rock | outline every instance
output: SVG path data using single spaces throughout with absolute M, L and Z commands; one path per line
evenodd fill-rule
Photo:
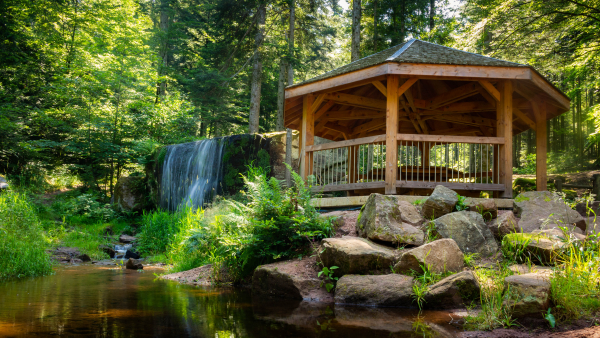
M 557 228 L 560 226 L 565 226 L 570 228 L 577 227 L 586 232 L 586 224 L 585 220 L 577 211 L 573 210 L 561 200 L 557 200 L 551 192 L 543 191 L 529 191 L 519 194 L 514 200 L 513 205 L 515 216 L 520 218 L 519 225 L 523 232 L 531 232 L 535 230 Z
M 137 253 L 133 251 L 128 249 L 125 254 L 123 258 L 124 259 L 132 258 L 135 259 L 140 259 L 140 255 Z
M 478 253 L 485 257 L 494 255 L 498 251 L 498 246 L 490 230 L 486 225 L 482 217 L 479 213 L 468 211 L 460 211 L 448 214 L 434 220 L 435 228 L 438 234 L 444 238 L 450 238 L 455 239 L 456 243 L 463 253 Z
M 513 275 L 505 278 L 505 298 L 502 305 L 513 310 L 513 317 L 520 318 L 530 316 L 538 316 L 542 317 L 549 307 L 549 303 L 550 283 L 546 275 L 538 273 L 530 273 L 521 275 Z
M 333 218 L 333 224 L 335 227 L 335 237 L 349 236 L 356 236 L 356 224 L 359 212 L 358 210 L 353 210 L 349 211 L 336 211 L 320 214 L 320 217 L 325 218 Z
M 86 254 L 82 254 L 77 257 L 77 258 L 81 260 L 83 262 L 90 262 L 91 260 L 91 258 Z
M 407 223 L 403 223 L 401 212 L 398 206 L 397 197 L 378 194 L 371 194 L 365 204 L 362 208 L 357 221 L 357 232 L 360 237 L 366 238 L 398 245 L 402 244 L 415 245 L 421 245 L 424 241 L 424 232 Z
M 335 300 L 336 304 L 349 304 L 367 306 L 386 306 L 407 307 L 412 301 L 411 297 L 414 278 L 407 276 L 396 274 L 390 274 L 388 275 L 345 275 L 338 280 L 335 292 Z
M 533 233 L 515 233 L 506 235 L 503 240 L 502 244 L 504 252 L 511 256 L 516 252 L 522 250 L 525 257 L 529 257 L 532 261 L 544 264 L 553 264 L 560 253 L 568 244 L 563 241 L 564 235 L 558 230 L 553 229 L 551 230 L 538 230 Z M 580 240 L 586 237 L 582 235 L 573 233 L 570 236 L 572 240 Z
M 274 263 L 260 266 L 255 269 L 252 279 L 252 293 L 254 297 L 261 298 L 277 298 L 301 300 L 314 301 L 332 301 L 332 295 L 325 290 L 321 285 L 321 280 L 317 278 L 317 273 L 314 269 L 315 265 L 315 261 L 310 262 L 308 267 L 304 266 L 304 261 L 293 260 Z
M 445 278 L 429 287 L 424 297 L 425 303 L 424 302 L 425 307 L 433 309 L 444 308 L 456 308 L 466 306 L 471 304 L 471 302 L 479 300 L 480 294 L 480 286 L 471 271 L 464 271 Z
M 591 217 L 586 220 L 587 225 L 587 229 L 586 234 L 588 235 L 595 234 L 600 235 L 600 215 L 596 216 L 598 217 Z
M 488 223 L 488 227 L 494 236 L 497 240 L 501 241 L 504 236 L 508 234 L 513 233 L 519 232 L 518 224 L 517 220 L 512 211 L 508 211 L 501 214 L 495 219 Z
M 107 245 L 100 245 L 99 248 L 101 250 L 105 253 L 109 255 L 110 258 L 114 258 L 116 253 L 114 249 L 114 247 Z
M 8 189 L 9 186 L 8 183 L 4 177 L 0 176 L 0 191 L 3 190 Z
M 437 185 L 431 195 L 427 199 L 424 203 L 422 209 L 423 217 L 427 220 L 438 218 L 447 214 L 453 211 L 455 206 L 458 201 L 458 194 L 452 190 L 445 187 L 441 185 Z
M 549 277 L 552 273 L 552 268 L 548 267 L 540 266 L 533 264 L 513 264 L 508 267 L 508 269 L 512 271 L 513 273 L 522 275 L 523 274 L 534 273 L 538 273 L 546 275 Z
M 453 239 L 441 239 L 407 251 L 403 253 L 398 262 L 394 267 L 395 273 L 408 273 L 412 270 L 418 272 L 422 272 L 421 265 L 426 265 L 431 271 L 436 273 L 451 272 L 458 272 L 462 270 L 464 266 L 464 256 L 457 244 Z
M 578 228 L 576 228 L 566 234 L 560 229 L 536 230 L 533 231 L 532 234 L 540 234 L 554 240 L 564 241 L 564 240 L 568 239 L 572 241 L 585 240 L 586 236 L 582 234 L 581 230 Z
M 137 260 L 138 259 L 129 258 L 126 263 L 126 265 L 125 263 L 126 269 L 138 270 L 143 269 L 143 267 L 142 263 Z
M 121 236 L 120 234 L 119 241 L 121 243 L 128 244 L 134 242 L 136 239 L 136 237 L 131 236 L 122 234 Z
M 575 207 L 575 209 L 582 217 L 587 218 L 592 217 L 595 215 L 600 218 L 600 201 L 592 201 L 594 202 L 584 203 L 578 203 Z
M 114 235 L 113 229 L 112 226 L 108 226 L 103 230 L 102 234 L 105 236 L 110 236 Z
M 145 188 L 145 183 L 143 177 L 137 176 L 130 176 L 128 177 L 122 177 L 118 179 L 115 188 L 114 202 L 118 205 L 121 210 L 127 212 L 140 211 L 145 207 L 146 197 L 144 192 Z
M 466 202 L 467 206 L 467 210 L 480 213 L 484 219 L 484 220 L 489 221 L 498 217 L 498 208 L 494 199 L 481 199 L 475 200 L 471 199 L 467 199 Z
M 338 266 L 340 268 L 335 271 L 335 276 L 341 276 L 348 274 L 365 274 L 375 270 L 387 269 L 398 260 L 399 256 L 398 251 L 374 243 L 364 238 L 350 237 L 345 236 L 341 238 L 330 238 L 322 240 L 322 252 L 319 256 L 324 267 Z
M 398 200 L 398 207 L 400 211 L 402 221 L 411 225 L 418 228 L 424 224 L 425 220 L 421 215 L 418 209 L 412 204 L 406 201 Z

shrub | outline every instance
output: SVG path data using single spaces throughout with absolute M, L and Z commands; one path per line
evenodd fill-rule
M 39 219 L 26 196 L 11 191 L 0 194 L 0 280 L 15 277 L 17 278 L 50 274 L 52 270 L 51 260 L 45 251 L 47 246 Z
M 165 252 L 171 240 L 178 232 L 180 227 L 179 222 L 182 212 L 179 212 L 172 214 L 166 211 L 159 210 L 157 211 L 143 214 L 141 223 L 142 225 L 138 235 L 139 251 L 143 254 L 157 254 Z

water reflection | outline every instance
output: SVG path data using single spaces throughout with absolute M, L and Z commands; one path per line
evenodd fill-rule
M 405 310 L 334 306 L 326 304 L 284 301 L 266 302 L 252 298 L 248 290 L 205 288 L 190 287 L 173 282 L 156 279 L 153 273 L 162 271 L 147 269 L 141 272 L 90 266 L 61 267 L 54 276 L 0 283 L 0 336 L 13 337 L 50 336 L 50 335 L 88 337 L 338 337 L 450 337 L 456 335 L 456 329 L 446 324 L 451 320 L 447 313 L 429 312 L 419 319 L 416 312 Z

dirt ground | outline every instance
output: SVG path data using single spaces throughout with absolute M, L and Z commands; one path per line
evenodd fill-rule
M 579 320 L 569 325 L 561 327 L 551 330 L 546 328 L 546 324 L 537 325 L 537 327 L 532 326 L 528 327 L 512 329 L 497 329 L 490 331 L 467 331 L 463 332 L 458 336 L 461 338 L 543 338 L 600 338 L 600 322 L 589 320 Z
M 584 171 L 576 173 L 558 174 L 548 174 L 548 181 L 553 180 L 558 177 L 564 178 L 566 180 L 562 183 L 571 184 L 576 184 L 592 186 L 591 178 L 595 174 L 600 174 L 600 170 L 593 170 L 591 171 Z M 534 175 L 513 175 L 513 180 L 516 180 L 518 178 L 523 178 L 534 179 L 537 177 Z M 575 190 L 580 196 L 585 193 L 590 191 L 587 189 L 573 189 L 569 188 L 567 189 Z

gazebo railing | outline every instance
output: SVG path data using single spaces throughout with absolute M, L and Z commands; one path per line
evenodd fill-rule
M 439 184 L 458 190 L 504 190 L 504 185 L 500 183 L 500 176 L 498 168 L 500 147 L 504 144 L 504 138 L 487 137 L 403 134 L 398 135 L 396 188 L 415 188 L 432 189 Z M 321 192 L 385 188 L 386 146 L 385 135 L 376 136 L 310 146 L 306 149 L 309 165 L 307 175 L 314 176 L 313 190 Z

